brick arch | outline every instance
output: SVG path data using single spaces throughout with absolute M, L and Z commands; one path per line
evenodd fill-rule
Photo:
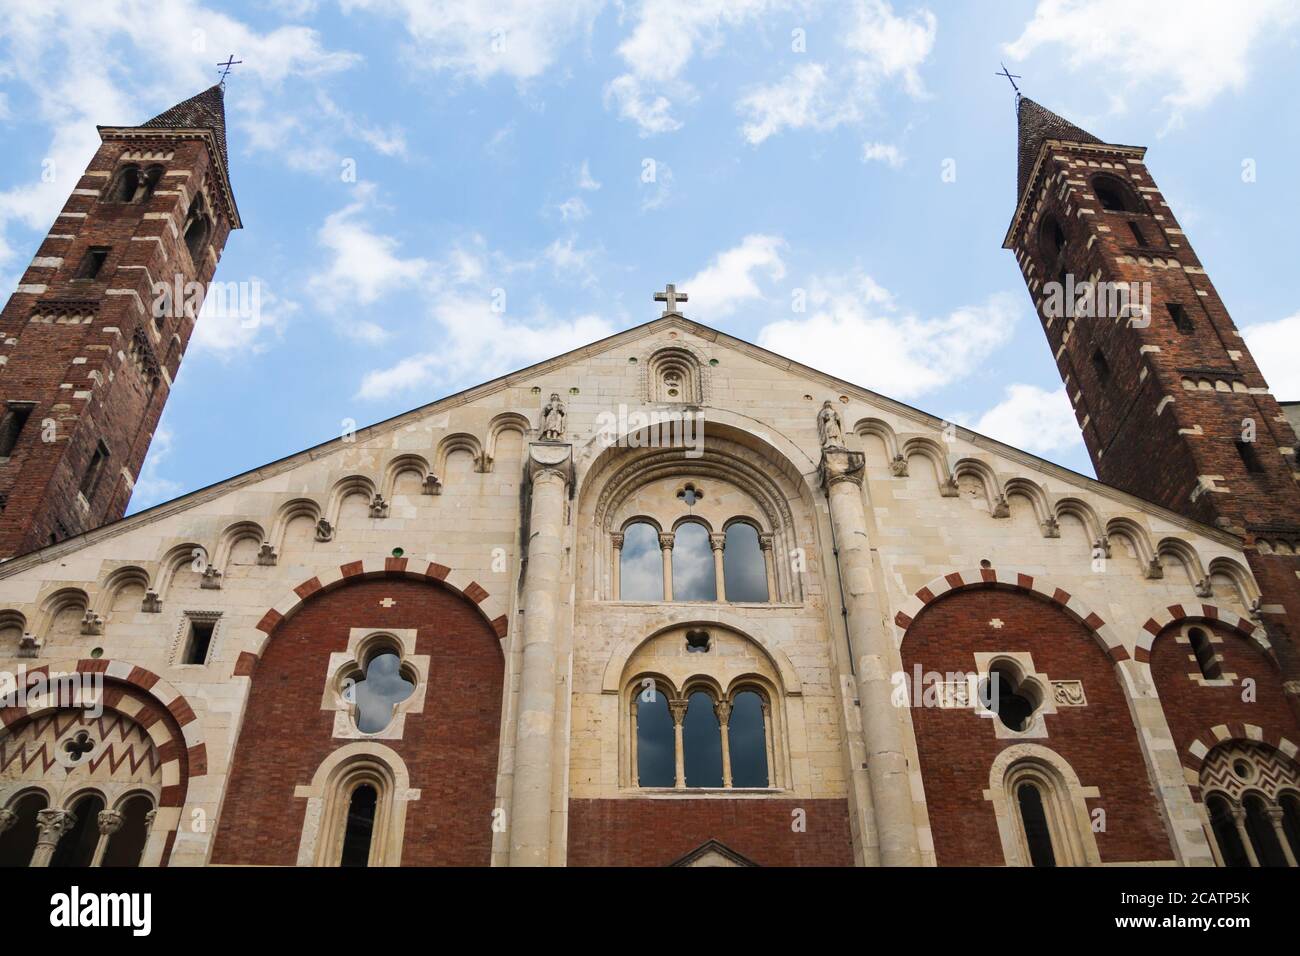
M 1214 749 L 1222 744 L 1236 741 L 1264 745 L 1272 748 L 1294 763 L 1300 764 L 1300 747 L 1275 729 L 1242 722 L 1229 722 L 1202 731 L 1180 754 L 1187 779 L 1187 784 L 1195 802 L 1202 802 L 1200 782 L 1200 773 L 1205 760 Z
M 1267 654 L 1270 660 L 1275 662 L 1275 655 L 1263 628 L 1229 610 L 1223 609 L 1215 605 L 1202 603 L 1191 605 L 1170 605 L 1157 615 L 1148 619 L 1143 625 L 1144 634 L 1138 639 L 1137 656 L 1139 660 L 1148 661 L 1151 649 L 1156 639 L 1172 625 L 1186 621 L 1218 622 L 1251 640 Z
M 954 571 L 936 578 L 915 593 L 896 614 L 894 621 L 898 629 L 896 644 L 900 645 L 913 621 L 927 605 L 952 592 L 978 588 L 1014 590 L 1025 592 L 1058 608 L 1089 631 L 1109 658 L 1117 664 L 1131 656 L 1114 630 L 1109 624 L 1072 594 L 1024 572 L 981 568 L 968 571 Z
M 351 582 L 380 577 L 390 577 L 435 582 L 467 600 L 475 606 L 502 643 L 508 633 L 508 620 L 505 601 L 494 597 L 467 574 L 437 563 L 403 557 L 378 560 L 355 560 L 311 577 L 288 592 L 267 611 L 255 626 L 262 634 L 255 651 L 242 651 L 234 670 L 235 676 L 249 676 L 275 628 L 293 616 L 309 598 L 335 589 Z

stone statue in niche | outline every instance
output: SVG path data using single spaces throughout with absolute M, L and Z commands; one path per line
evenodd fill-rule
M 845 448 L 840 416 L 828 399 L 824 404 L 817 418 L 821 448 Z
M 549 401 L 543 409 L 542 417 L 541 440 L 546 441 L 561 441 L 565 433 L 566 411 L 563 403 L 557 393 L 552 393 Z

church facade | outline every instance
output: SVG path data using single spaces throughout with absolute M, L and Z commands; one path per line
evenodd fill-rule
M 687 319 L 671 285 L 658 319 L 124 519 L 126 501 L 196 319 L 149 309 L 159 277 L 209 281 L 237 213 L 229 186 L 219 87 L 137 128 L 102 128 L 103 145 L 4 311 L 0 596 L 0 863 L 7 865 L 1187 865 L 1291 865 L 1300 853 L 1300 727 L 1296 665 L 1300 532 L 1294 436 L 1133 147 L 1106 145 L 1028 100 L 1021 103 L 1019 205 L 1009 234 L 1103 481 L 1095 481 Z M 1154 283 L 1156 306 L 1115 316 L 1056 315 L 1053 279 Z M 1258 424 L 1249 442 L 1234 437 L 1244 417 Z

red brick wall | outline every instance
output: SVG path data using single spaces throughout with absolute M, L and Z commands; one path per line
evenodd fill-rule
M 1300 728 L 1285 699 L 1278 668 L 1256 643 L 1215 622 L 1199 621 L 1195 625 L 1224 638 L 1214 647 L 1221 656 L 1223 673 L 1236 673 L 1239 679 L 1230 687 L 1207 687 L 1199 685 L 1187 675 L 1199 672 L 1189 645 L 1177 643 L 1175 637 L 1184 622 L 1176 622 L 1159 635 L 1152 647 L 1150 667 L 1180 757 L 1186 764 L 1189 744 L 1216 725 L 1226 725 L 1237 735 L 1244 736 L 1242 725 L 1250 723 L 1295 741 L 1300 738 Z M 1252 678 L 1256 684 L 1254 702 L 1244 701 L 1241 679 Z
M 252 691 L 238 741 L 231 776 L 216 835 L 213 862 L 258 865 L 294 865 L 305 815 L 306 800 L 293 797 L 295 786 L 309 784 L 326 755 L 352 741 L 332 737 L 334 712 L 320 709 L 330 653 L 344 651 L 352 627 L 418 629 L 415 653 L 430 656 L 430 682 L 422 713 L 407 713 L 403 739 L 380 741 L 400 754 L 410 772 L 410 786 L 421 790 L 421 798 L 408 804 L 402 864 L 407 865 L 488 865 L 490 857 L 504 663 L 495 633 L 470 603 L 435 584 L 399 579 L 368 579 L 314 597 L 272 633 L 252 676 Z M 395 606 L 381 606 L 382 598 L 394 598 Z
M 853 866 L 847 802 L 839 799 L 762 799 L 582 799 L 569 801 L 568 866 L 666 866 L 713 839 L 761 866 Z M 805 810 L 806 832 L 793 832 L 794 809 Z
M 923 671 L 966 672 L 975 670 L 975 652 L 1029 652 L 1036 670 L 1055 680 L 1081 679 L 1088 703 L 1086 707 L 1064 707 L 1045 718 L 1049 737 L 1025 740 L 1053 750 L 1073 768 L 1083 786 L 1099 788 L 1101 798 L 1087 800 L 1089 812 L 1099 807 L 1105 810 L 1106 830 L 1095 835 L 1103 862 L 1168 860 L 1173 858 L 1123 691 L 1112 664 L 1092 635 L 1060 610 L 1020 592 L 978 588 L 949 594 L 926 606 L 908 630 L 901 649 L 905 669 L 908 675 L 918 663 Z M 938 864 L 942 865 L 1003 865 L 1004 859 L 992 803 L 983 797 L 993 760 L 1003 749 L 1023 741 L 995 738 L 993 719 L 979 717 L 971 709 L 911 708 Z M 995 617 L 1004 623 L 999 630 L 989 624 Z

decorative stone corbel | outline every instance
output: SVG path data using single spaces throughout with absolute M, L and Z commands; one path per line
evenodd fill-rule
M 16 813 L 13 810 L 7 809 L 0 809 L 0 835 L 9 829 L 16 823 L 18 818 Z
M 1153 556 L 1147 565 L 1144 570 L 1144 576 L 1148 579 L 1163 579 L 1163 567 L 1158 556 Z
M 102 635 L 104 628 L 104 622 L 102 617 L 91 610 L 87 608 L 81 622 L 81 634 L 86 635 Z
M 823 487 L 828 490 L 835 484 L 844 481 L 849 481 L 860 486 L 864 478 L 865 458 L 864 453 L 847 450 L 841 447 L 830 446 L 823 448 L 819 470 Z
M 1195 584 L 1195 592 L 1198 597 L 1207 598 L 1211 597 L 1213 593 L 1212 585 L 1208 577 L 1204 577 Z
M 221 580 L 223 576 L 221 572 L 213 566 L 209 565 L 204 571 L 201 577 L 200 584 L 202 589 L 220 589 L 222 585 Z
M 1111 544 L 1108 537 L 1103 537 L 1094 541 L 1092 547 L 1092 553 L 1094 557 L 1103 557 L 1109 560 L 1112 556 Z
M 36 658 L 40 650 L 43 645 L 43 641 L 37 638 L 31 632 L 24 633 L 19 643 L 17 656 L 21 658 Z
M 147 613 L 160 613 L 162 609 L 162 601 L 157 592 L 152 589 L 147 589 L 141 604 L 141 611 Z
M 484 451 L 475 460 L 475 470 L 480 473 L 491 473 L 493 468 L 494 459 Z
M 380 493 L 376 493 L 370 504 L 369 509 L 370 517 L 378 519 L 386 518 L 388 514 L 389 505 Z
M 940 484 L 940 493 L 942 497 L 958 497 L 960 493 L 957 481 L 955 477 L 950 476 Z
M 1060 538 L 1060 526 L 1057 518 L 1053 516 L 1048 516 L 1041 524 L 1042 533 L 1045 538 Z
M 1256 597 L 1251 602 L 1248 609 L 1248 614 L 1251 620 L 1257 624 L 1263 624 L 1262 611 L 1262 598 Z
M 268 541 L 261 544 L 257 557 L 257 564 L 261 566 L 275 566 L 278 560 L 278 556 L 273 547 Z
M 439 478 L 435 475 L 431 473 L 424 478 L 422 486 L 422 493 L 426 495 L 440 495 L 442 490 L 442 484 Z
M 1009 504 L 1004 494 L 999 494 L 995 499 L 991 515 L 995 518 L 1010 518 L 1010 513 Z
M 333 536 L 333 527 L 329 521 L 322 517 L 317 521 L 315 535 L 316 542 L 327 542 L 331 540 Z
M 901 453 L 894 456 L 890 466 L 893 477 L 909 477 L 908 464 L 908 460 Z

